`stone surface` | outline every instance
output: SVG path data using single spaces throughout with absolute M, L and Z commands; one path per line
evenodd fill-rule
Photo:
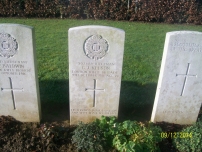
M 159 122 L 163 121 L 178 124 L 193 124 L 197 119 L 201 105 L 202 101 L 202 63 L 201 65 L 202 57 L 202 32 L 185 31 L 167 32 L 164 48 L 164 51 L 162 61 L 158 83 L 156 95 L 152 114 L 151 121 L 155 122 Z
M 123 30 L 111 27 L 103 26 L 82 26 L 80 27 L 70 28 L 68 37 L 69 45 L 69 66 L 70 110 L 70 121 L 71 125 L 76 124 L 81 121 L 85 123 L 90 122 L 97 118 L 100 118 L 102 115 L 107 116 L 118 116 L 119 101 L 121 80 L 122 72 L 122 67 L 124 48 L 125 33 Z
M 39 122 L 41 118 L 39 91 L 37 75 L 35 55 L 35 41 L 34 30 L 32 27 L 16 24 L 0 24 L 0 115 L 9 115 L 20 121 L 27 122 Z

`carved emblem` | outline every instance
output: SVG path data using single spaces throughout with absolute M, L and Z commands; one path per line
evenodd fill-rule
M 9 58 L 14 56 L 17 52 L 18 48 L 18 44 L 17 42 L 15 38 L 14 40 L 13 36 L 12 38 L 10 34 L 4 33 L 0 33 L 0 56 L 3 57 Z
M 108 46 L 109 46 L 107 41 L 106 40 L 101 37 L 103 36 L 97 35 L 93 35 L 86 39 L 86 40 L 84 44 L 84 51 L 87 57 L 89 57 L 91 59 L 97 60 L 101 59 L 107 54 L 108 50 Z

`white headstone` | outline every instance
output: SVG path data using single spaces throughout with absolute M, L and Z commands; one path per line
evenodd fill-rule
M 39 122 L 41 117 L 40 103 L 38 83 L 36 66 L 35 53 L 35 41 L 34 30 L 32 27 L 16 24 L 0 24 L 0 115 L 8 115 L 12 116 L 16 119 L 23 122 Z
M 180 124 L 193 124 L 196 120 L 201 106 L 202 100 L 202 46 L 202 32 L 186 31 L 177 31 L 175 32 L 168 32 L 166 36 L 164 50 L 160 72 L 155 100 L 153 110 L 151 121 L 155 122 L 159 122 L 163 121 L 171 123 Z
M 122 67 L 124 48 L 125 33 L 123 30 L 111 27 L 103 26 L 82 26 L 80 27 L 70 28 L 68 37 L 69 43 L 69 68 L 70 102 L 70 121 L 71 125 L 76 124 L 81 121 L 85 123 L 90 122 L 97 118 L 100 118 L 102 115 L 107 116 L 118 116 L 119 100 L 120 90 L 122 71 Z

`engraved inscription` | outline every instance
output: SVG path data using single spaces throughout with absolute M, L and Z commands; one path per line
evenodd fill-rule
M 97 60 L 101 59 L 107 54 L 109 45 L 108 42 L 99 35 L 93 35 L 91 36 L 85 40 L 84 45 L 84 51 L 87 57 L 91 58 L 89 59 Z
M 177 110 L 164 110 L 163 113 L 172 114 L 178 114 L 183 113 L 183 111 Z
M 12 80 L 10 76 L 9 78 L 10 86 L 10 88 L 1 88 L 1 91 L 11 91 L 12 98 L 13 102 L 14 110 L 16 110 L 16 104 L 15 100 L 14 91 L 23 91 L 23 88 L 13 88 Z
M 4 33 L 0 33 L 0 57 L 10 58 L 14 56 L 17 52 L 18 48 L 18 44 L 16 40 L 15 38 L 14 40 L 13 36 L 12 38 L 10 34 Z
M 198 52 L 202 53 L 202 45 L 201 44 L 191 43 L 187 43 L 173 42 L 175 43 L 171 43 L 171 50 L 176 51 L 191 52 Z
M 82 62 L 78 62 L 78 69 L 76 70 L 71 70 L 71 72 L 72 76 L 77 77 L 98 77 L 115 78 L 119 78 L 121 77 L 115 66 L 115 63 L 94 63 Z
M 97 80 L 95 78 L 94 80 L 94 88 L 86 88 L 85 91 L 93 91 L 93 107 L 97 106 L 96 105 L 96 94 L 95 96 L 96 91 L 105 91 L 105 89 L 98 89 L 96 88 L 97 84 Z
M 182 96 L 184 92 L 187 80 L 187 77 L 197 77 L 197 75 L 191 75 L 189 74 L 190 66 L 192 64 L 188 63 L 187 70 L 186 69 L 186 74 L 176 74 L 176 78 L 178 76 L 184 76 L 184 80 L 182 90 L 180 96 Z
M 111 115 L 112 116 L 117 115 L 117 110 L 112 110 L 108 109 L 110 110 L 102 109 L 77 109 L 73 108 L 72 110 L 71 108 L 71 113 L 74 114 L 80 115 L 78 114 L 85 115 L 85 114 L 88 115 Z
M 26 65 L 28 65 L 28 61 L 13 61 L 13 60 L 11 61 L 7 60 L 3 61 L 3 60 L 1 61 L 0 59 L 0 74 L 5 75 L 22 75 L 22 76 L 27 74 L 27 73 L 31 72 L 31 68 Z
M 180 110 L 164 110 L 163 113 L 168 114 L 180 114 L 184 113 L 184 111 Z M 186 113 L 194 113 L 194 111 L 186 111 Z

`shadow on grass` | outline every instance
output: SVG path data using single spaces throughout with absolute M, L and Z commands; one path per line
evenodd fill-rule
M 150 84 L 142 85 L 135 82 L 127 81 L 122 81 L 121 88 L 120 98 L 119 113 L 119 120 L 123 121 L 127 119 L 141 121 L 146 121 L 150 120 L 153 105 L 156 89 L 156 84 Z M 40 81 L 39 83 L 40 89 L 40 93 L 42 112 L 42 122 L 66 121 L 69 120 L 69 80 L 55 80 L 51 81 Z
M 57 122 L 69 120 L 69 103 L 68 105 L 69 97 L 69 80 L 54 80 L 50 81 L 41 81 L 39 82 L 40 92 L 41 103 L 42 117 L 42 122 L 50 122 L 59 121 Z
M 119 120 L 121 120 L 121 121 L 129 119 L 129 120 L 144 121 L 149 121 L 151 117 L 153 106 L 156 90 L 157 84 L 155 83 L 143 84 L 145 85 L 140 84 L 136 82 L 126 81 L 122 81 L 121 88 L 120 98 L 119 113 Z

